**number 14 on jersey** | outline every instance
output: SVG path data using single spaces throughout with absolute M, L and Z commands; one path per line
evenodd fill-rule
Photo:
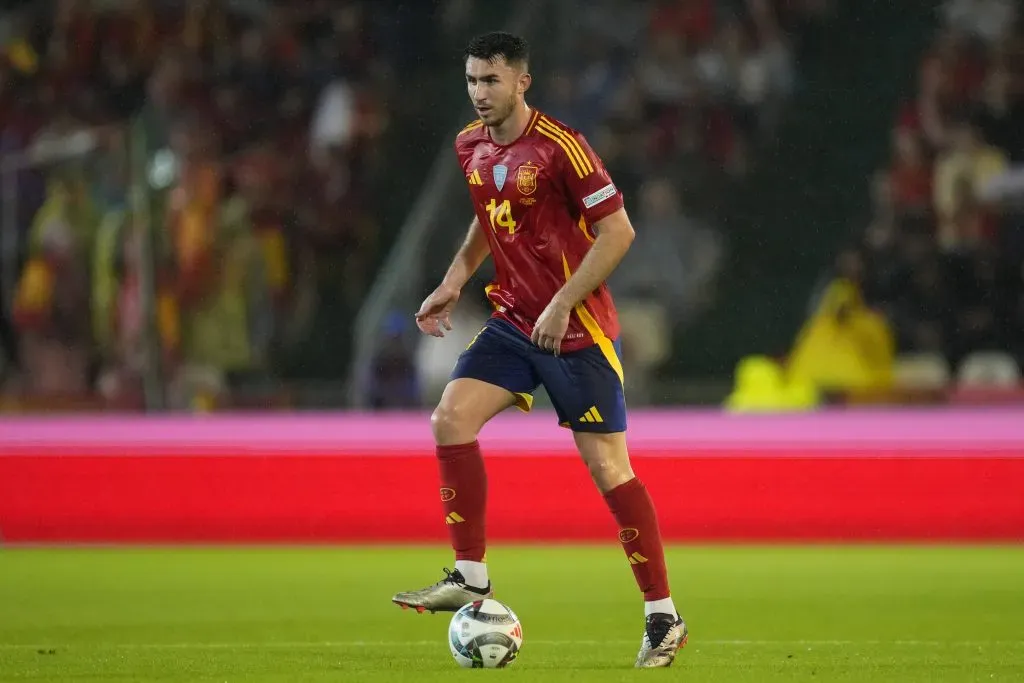
M 493 232 L 497 233 L 498 227 L 507 228 L 509 236 L 514 234 L 516 223 L 512 216 L 510 200 L 506 199 L 499 204 L 493 197 L 485 207 L 488 212 L 491 227 Z

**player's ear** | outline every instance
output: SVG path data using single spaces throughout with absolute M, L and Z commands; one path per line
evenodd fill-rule
M 532 76 L 528 72 L 524 72 L 519 75 L 519 93 L 524 94 L 529 88 L 532 83 Z

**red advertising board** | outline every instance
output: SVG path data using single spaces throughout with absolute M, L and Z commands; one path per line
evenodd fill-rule
M 428 542 L 446 538 L 425 416 L 386 416 L 179 418 L 125 421 L 26 421 L 0 423 L 0 533 L 6 542 Z M 664 535 L 670 540 L 733 541 L 865 541 L 1024 540 L 1024 416 L 972 414 L 905 415 L 902 420 L 864 415 L 740 420 L 712 414 L 656 413 L 634 419 L 639 436 L 631 440 L 634 468 L 656 499 Z M 585 541 L 615 538 L 615 527 L 564 432 L 535 417 L 509 417 L 482 434 L 489 476 L 488 532 L 492 540 Z M 956 415 L 974 431 L 953 433 L 949 424 Z

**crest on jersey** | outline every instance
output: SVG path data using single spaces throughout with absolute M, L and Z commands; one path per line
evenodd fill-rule
M 493 166 L 492 173 L 495 184 L 499 192 L 502 190 L 506 180 L 508 172 L 508 167 L 504 165 L 501 164 Z
M 531 195 L 537 188 L 537 180 L 540 167 L 530 161 L 518 167 L 516 180 L 519 191 L 524 195 Z

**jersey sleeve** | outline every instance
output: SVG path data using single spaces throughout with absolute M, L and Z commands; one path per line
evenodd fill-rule
M 452 143 L 459 165 L 464 171 L 471 152 L 470 142 L 473 136 L 482 126 L 482 122 L 478 119 L 468 124 L 459 131 L 455 136 Z
M 582 134 L 576 133 L 565 139 L 566 154 L 561 166 L 563 179 L 571 199 L 588 224 L 592 225 L 623 207 L 624 203 L 622 194 L 615 185 L 603 163 Z

